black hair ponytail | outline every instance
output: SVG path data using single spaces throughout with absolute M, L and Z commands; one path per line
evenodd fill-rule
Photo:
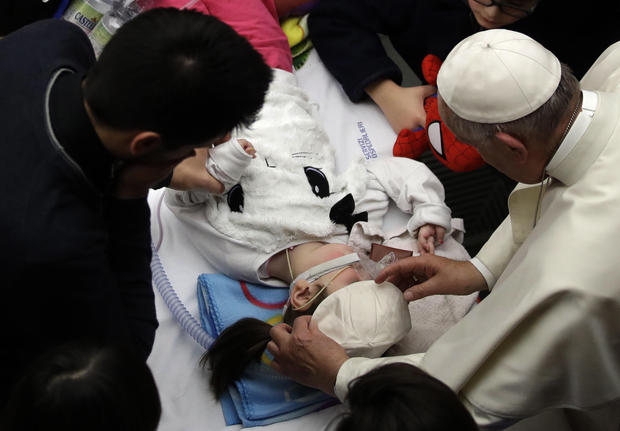
M 229 385 L 240 379 L 246 367 L 253 361 L 259 361 L 270 339 L 269 333 L 272 326 L 264 321 L 254 318 L 243 318 L 226 328 L 216 339 L 212 346 L 201 358 L 200 365 L 204 368 L 208 364 L 211 370 L 210 383 L 211 389 L 218 401 Z M 322 301 L 328 296 L 324 290 L 306 310 L 293 310 L 292 306 L 288 308 L 283 317 L 283 322 L 292 326 L 295 319 L 303 315 L 311 315 Z
M 229 385 L 240 378 L 247 366 L 253 361 L 259 361 L 270 339 L 269 333 L 271 325 L 261 320 L 253 318 L 243 318 L 225 329 L 217 338 L 211 347 L 201 358 L 200 364 L 203 368 L 208 364 L 211 370 L 210 386 L 217 400 L 221 397 Z

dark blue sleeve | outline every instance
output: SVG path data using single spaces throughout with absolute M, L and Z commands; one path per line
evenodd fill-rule
M 366 86 L 382 78 L 389 78 L 400 84 L 402 76 L 398 67 L 387 55 L 377 33 L 389 34 L 411 24 L 411 15 L 414 11 L 416 3 L 414 0 L 321 0 L 310 13 L 309 22 L 310 37 L 327 69 L 341 84 L 346 93 L 352 101 L 356 102 L 364 98 Z
M 19 58 L 19 66 L 24 72 L 28 68 L 34 69 L 29 73 L 33 75 L 42 70 L 56 70 L 55 64 L 79 70 L 87 68 L 95 61 L 94 53 L 90 42 L 86 34 L 77 26 L 69 22 L 59 19 L 47 19 L 30 24 L 6 36 L 1 42 L 0 57 L 3 61 Z
M 146 199 L 122 199 L 108 198 L 106 204 L 106 217 L 109 235 L 107 252 L 109 259 L 110 269 L 115 286 L 118 291 L 125 317 L 136 346 L 146 360 L 150 352 L 154 341 L 155 331 L 158 325 L 156 317 L 150 265 L 151 260 L 150 217 L 150 212 Z
M 310 36 L 324 64 L 340 83 L 351 100 L 356 102 L 362 99 L 369 84 L 382 79 L 390 79 L 400 85 L 402 78 L 401 71 L 387 54 L 377 34 L 386 35 L 396 51 L 421 80 L 421 60 L 428 54 L 434 54 L 442 58 L 463 38 L 476 31 L 469 14 L 469 9 L 463 0 L 321 0 L 309 17 Z

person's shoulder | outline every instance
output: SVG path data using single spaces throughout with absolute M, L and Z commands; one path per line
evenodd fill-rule
M 23 68 L 29 64 L 36 68 L 39 65 L 47 65 L 54 68 L 64 65 L 71 68 L 80 69 L 86 68 L 95 61 L 93 49 L 87 35 L 76 25 L 60 19 L 45 19 L 30 24 L 12 33 L 2 40 L 3 54 L 21 59 L 19 63 Z
M 68 38 L 80 40 L 80 39 L 88 41 L 87 35 L 80 29 L 76 25 L 61 19 L 44 19 L 29 24 L 7 35 L 7 39 L 18 39 L 24 41 L 34 39 L 41 43 L 45 43 L 51 40 Z
M 8 35 L 3 41 L 25 49 L 40 50 L 44 52 L 54 51 L 58 50 L 69 51 L 77 48 L 85 52 L 93 51 L 87 35 L 76 25 L 61 19 L 44 19 L 25 26 Z

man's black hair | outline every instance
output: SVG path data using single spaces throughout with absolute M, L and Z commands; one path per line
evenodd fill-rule
M 196 11 L 160 8 L 144 12 L 121 27 L 104 49 L 98 61 L 88 73 L 84 87 L 84 97 L 97 120 L 109 127 L 124 130 L 150 130 L 161 134 L 165 147 L 174 148 L 188 144 L 196 144 L 225 134 L 238 126 L 251 124 L 262 105 L 271 77 L 271 71 L 261 56 L 247 40 L 217 18 Z
M 16 385 L 0 416 L 0 429 L 18 431 L 37 431 L 52 430 L 75 431 L 81 430 L 98 431 L 123 430 L 130 431 L 156 431 L 161 413 L 161 404 L 154 378 L 148 366 L 131 352 L 91 342 L 72 342 L 56 348 L 39 357 Z
M 395 363 L 382 366 L 350 382 L 347 400 L 349 410 L 336 425 L 335 431 L 372 431 L 377 430 L 390 431 L 474 431 L 478 429 L 473 419 L 456 395 L 447 385 L 413 365 L 402 363 Z

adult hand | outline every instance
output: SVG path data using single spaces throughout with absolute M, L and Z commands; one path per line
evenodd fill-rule
M 369 85 L 366 89 L 367 93 L 380 108 L 386 117 L 390 125 L 397 134 L 403 129 L 414 130 L 419 127 L 424 127 L 426 123 L 426 113 L 424 109 L 424 102 L 425 98 L 435 93 L 437 88 L 429 85 L 425 85 L 413 87 L 402 87 L 398 85 L 391 80 L 387 79 Z
M 334 387 L 339 369 L 344 362 L 349 358 L 344 350 L 340 345 L 320 331 L 316 323 L 311 320 L 311 316 L 301 316 L 294 321 L 292 329 L 288 324 L 280 324 L 273 327 L 270 331 L 271 340 L 267 345 L 267 349 L 274 358 L 271 365 L 278 372 L 304 385 L 319 389 L 326 393 L 334 395 Z
M 208 155 L 208 148 L 195 148 L 195 156 L 185 159 L 175 167 L 171 181 L 170 187 L 177 190 L 204 190 L 218 194 L 224 192 L 224 185 L 210 175 L 206 169 L 206 162 Z
M 469 261 L 458 261 L 434 255 L 425 255 L 403 259 L 383 269 L 375 279 L 376 284 L 386 281 L 392 282 L 404 292 L 404 299 L 409 302 L 432 295 L 441 294 L 467 295 L 486 288 L 486 281 L 480 272 Z

